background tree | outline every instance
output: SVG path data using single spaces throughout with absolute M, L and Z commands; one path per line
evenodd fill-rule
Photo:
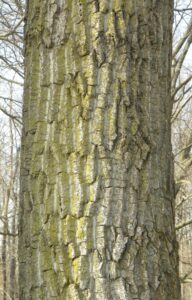
M 0 299 L 18 299 L 17 260 L 17 224 L 19 181 L 19 153 L 20 141 L 22 96 L 23 80 L 23 57 L 22 53 L 23 43 L 23 25 L 24 9 L 23 2 L 18 0 L 12 1 L 1 1 L 0 2 L 0 120 L 1 124 L 0 133 L 1 146 L 0 165 L 0 227 L 0 249 L 1 253 L 0 284 Z
M 171 141 L 171 40 L 173 5 L 172 1 L 157 1 L 153 3 L 137 1 L 64 1 L 58 3 L 51 1 L 29 1 L 27 9 L 27 21 L 25 35 L 25 66 L 24 121 L 22 149 L 20 220 L 19 262 L 20 266 L 20 299 L 125 299 L 180 299 L 177 248 L 174 224 L 174 195 Z
M 175 163 L 175 176 L 177 196 L 176 201 L 176 225 L 178 241 L 180 246 L 180 277 L 182 285 L 182 300 L 192 299 L 192 234 L 191 236 L 192 228 L 191 185 L 192 187 L 191 174 L 191 168 L 192 162 L 191 158 L 192 136 L 191 118 L 192 114 L 192 109 L 191 102 L 192 96 L 191 92 L 192 80 L 191 50 L 192 36 L 192 20 L 191 16 L 192 8 L 192 1 L 175 1 L 175 12 L 174 33 L 173 56 L 172 89 L 172 96 L 174 103 L 172 118 L 173 140 Z

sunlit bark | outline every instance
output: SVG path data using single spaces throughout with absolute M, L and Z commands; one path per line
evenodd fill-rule
M 171 97 L 171 77 L 170 73 L 171 61 L 172 1 L 111 1 L 36 1 L 28 0 L 27 21 L 25 32 L 25 80 L 22 152 L 19 253 L 20 275 L 20 299 L 56 299 L 125 300 L 129 299 L 156 300 L 180 299 L 177 246 L 174 225 L 174 202 L 173 167 L 170 137 Z

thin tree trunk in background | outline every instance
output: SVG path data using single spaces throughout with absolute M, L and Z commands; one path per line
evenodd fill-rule
M 182 238 L 179 244 L 180 246 L 179 251 L 180 249 L 180 275 L 182 282 L 181 286 L 182 296 L 182 300 L 187 300 L 191 299 L 192 291 L 192 262 L 191 264 L 192 258 L 192 244 L 190 234 L 189 232 L 188 237 L 188 239 L 186 234 L 185 233 L 185 237 Z
M 17 238 L 18 237 L 15 236 L 11 237 L 11 244 L 10 263 L 10 294 L 11 300 L 15 300 L 15 296 L 17 293 L 16 286 L 17 288 L 16 281 L 16 266 L 17 248 Z M 13 235 L 16 235 L 16 222 L 18 213 L 17 210 L 17 197 L 15 194 L 14 201 L 13 218 L 12 225 L 12 229 L 11 231 Z
M 25 29 L 25 84 L 23 118 L 24 123 L 22 145 L 21 190 L 19 241 L 19 268 L 20 300 L 39 299 L 75 300 L 79 299 L 102 300 L 131 300 L 135 299 L 150 300 L 180 300 L 180 289 L 178 271 L 178 256 L 174 225 L 174 195 L 170 121 L 171 111 L 170 82 L 173 4 L 171 0 L 151 1 L 134 0 L 100 1 L 37 1 L 29 0 L 27 10 L 27 23 Z
M 10 255 L 10 253 L 8 253 L 10 249 L 10 241 L 8 236 L 7 236 L 9 229 L 8 212 L 9 214 L 9 203 L 11 195 L 11 192 L 13 184 L 13 134 L 12 121 L 13 120 L 9 119 L 9 130 L 10 138 L 9 136 L 10 142 L 10 148 L 9 159 L 7 163 L 8 165 L 8 182 L 6 187 L 5 188 L 6 191 L 5 194 L 3 206 L 3 211 L 2 215 L 3 219 L 3 232 L 4 232 L 2 244 L 2 260 L 3 280 L 3 300 L 6 300 L 7 298 L 8 293 L 9 289 L 8 272 L 8 266 L 7 268 L 8 262 L 8 258 Z M 11 103 L 9 109 L 10 115 L 12 112 L 12 104 Z
M 9 190 L 7 190 L 4 196 L 3 211 L 2 215 L 3 219 L 3 234 L 4 232 L 2 239 L 2 268 L 3 286 L 3 300 L 6 300 L 7 298 L 7 241 L 8 223 L 8 210 L 9 194 Z
M 15 298 L 15 285 L 16 269 L 16 263 L 15 252 L 14 252 L 11 257 L 10 266 L 10 296 L 12 300 L 16 299 Z M 11 238 L 14 239 L 16 238 Z M 13 247 L 12 248 L 13 250 Z

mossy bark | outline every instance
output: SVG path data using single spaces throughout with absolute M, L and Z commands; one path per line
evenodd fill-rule
M 177 246 L 174 225 L 174 204 L 173 171 L 170 126 L 171 105 L 170 94 L 171 34 L 173 5 L 172 0 L 150 1 L 134 0 L 76 0 L 46 1 L 28 0 L 27 19 L 25 30 L 25 88 L 24 95 L 21 182 L 20 225 L 19 234 L 20 300 L 39 299 L 73 300 L 77 299 L 104 300 L 130 300 L 135 299 L 150 300 L 180 300 Z

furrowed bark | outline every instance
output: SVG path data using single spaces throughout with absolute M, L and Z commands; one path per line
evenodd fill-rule
M 180 299 L 177 246 L 174 225 L 174 202 L 173 169 L 170 128 L 171 106 L 171 34 L 173 5 L 172 1 L 113 0 L 79 1 L 36 1 L 29 0 L 25 33 L 25 90 L 24 95 L 21 184 L 19 251 L 20 261 L 20 299 L 67 299 L 113 300 L 138 299 L 175 300 Z

